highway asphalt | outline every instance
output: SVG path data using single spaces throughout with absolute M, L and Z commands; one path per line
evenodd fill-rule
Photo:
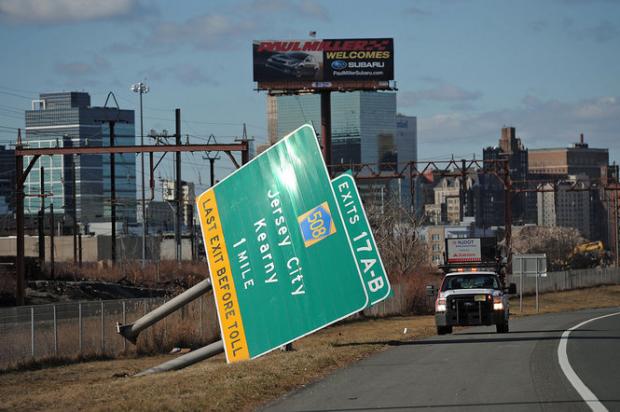
M 475 410 L 529 411 L 533 410 L 554 411 L 588 411 L 592 409 L 585 401 L 561 367 L 558 347 L 566 330 L 587 320 L 620 312 L 617 308 L 542 315 L 510 319 L 511 332 L 507 334 L 497 334 L 494 327 L 474 327 L 460 330 L 454 334 L 409 342 L 396 343 L 392 348 L 361 361 L 303 389 L 292 393 L 266 407 L 264 411 L 404 411 L 424 409 L 436 411 Z M 620 410 L 620 314 L 592 321 L 569 333 L 566 342 L 567 361 L 577 377 L 591 392 L 599 402 L 590 404 L 599 410 Z

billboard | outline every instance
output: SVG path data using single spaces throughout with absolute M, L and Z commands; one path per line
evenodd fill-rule
M 373 81 L 387 82 L 394 79 L 393 38 L 371 38 L 369 39 L 321 39 L 299 40 L 262 40 L 253 42 L 253 77 L 255 82 L 281 82 L 285 81 L 304 82 Z
M 456 263 L 464 263 L 481 262 L 482 258 L 481 253 L 481 239 L 469 238 L 464 239 L 455 238 L 446 240 L 447 264 Z

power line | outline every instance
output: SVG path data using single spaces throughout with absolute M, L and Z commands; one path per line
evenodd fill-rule
M 25 99 L 30 100 L 32 100 L 32 97 L 22 95 L 15 93 L 4 91 L 0 90 L 0 94 L 3 94 L 8 95 Z

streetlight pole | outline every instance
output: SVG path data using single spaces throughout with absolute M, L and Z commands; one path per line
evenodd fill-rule
M 142 251 L 142 267 L 145 267 L 146 257 L 147 220 L 145 201 L 145 174 L 144 153 L 141 153 L 141 191 L 142 199 L 141 206 L 143 222 Z M 134 92 L 139 93 L 140 115 L 140 138 L 141 136 L 140 144 L 144 146 L 143 119 L 143 108 L 142 95 L 149 92 L 149 87 L 142 82 L 140 82 L 131 86 L 131 90 Z

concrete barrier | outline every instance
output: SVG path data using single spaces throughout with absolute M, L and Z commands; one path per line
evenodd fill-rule
M 538 289 L 540 293 L 576 289 L 601 285 L 605 285 L 620 284 L 620 268 L 614 267 L 583 269 L 554 272 L 550 272 L 545 276 L 539 276 L 538 283 Z M 536 290 L 536 280 L 535 276 L 529 276 L 525 275 L 523 279 L 523 294 L 533 294 Z M 518 292 L 520 287 L 520 276 L 511 275 L 509 281 L 516 283 Z
M 111 236 L 106 235 L 90 236 L 83 235 L 81 238 L 82 262 L 94 262 L 111 260 Z M 174 260 L 176 256 L 176 244 L 174 239 L 150 235 L 147 239 L 147 260 Z M 142 257 L 142 238 L 138 236 L 117 236 L 117 261 L 140 260 Z M 54 256 L 56 262 L 73 262 L 73 236 L 54 236 Z M 16 236 L 0 238 L 0 256 L 16 256 Z M 25 236 L 25 257 L 38 257 L 38 236 Z M 191 240 L 187 238 L 182 238 L 182 260 L 191 260 L 192 255 L 191 248 Z M 51 243 L 50 236 L 45 236 L 45 261 L 49 263 L 51 255 L 50 251 Z

